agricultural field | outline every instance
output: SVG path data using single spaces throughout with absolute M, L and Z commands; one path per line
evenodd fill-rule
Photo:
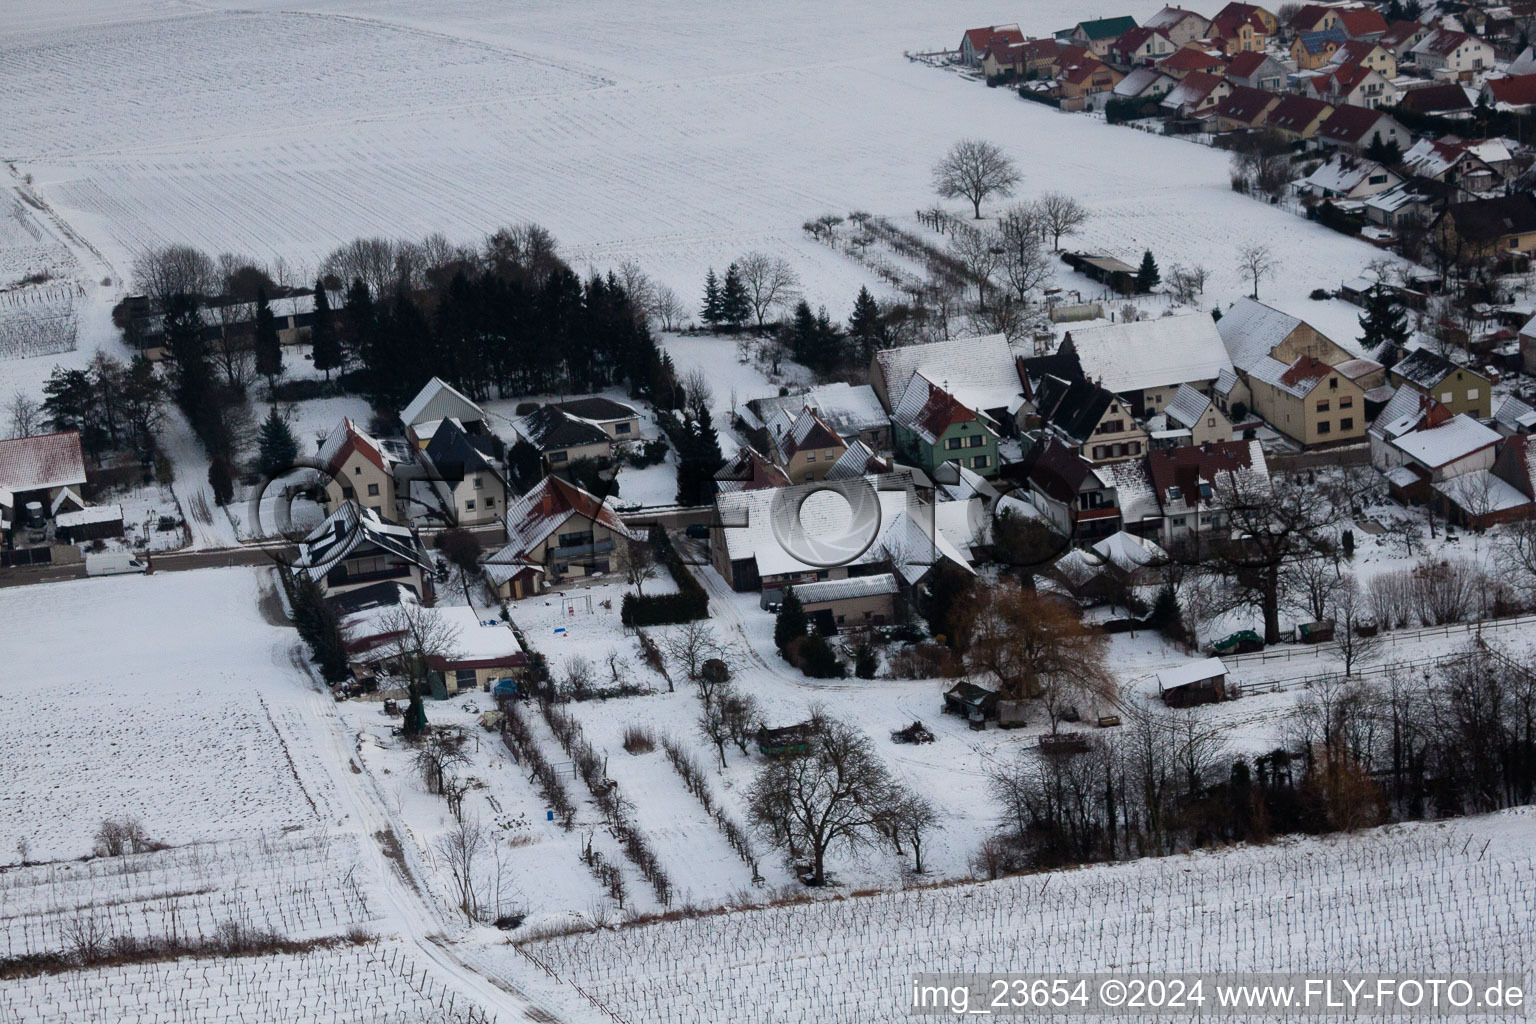
M 1434 971 L 1523 970 L 1533 954 L 1532 905 L 1526 895 L 1536 878 L 1529 842 L 1532 814 L 1527 808 L 1496 816 L 1124 864 L 960 886 L 918 889 L 830 901 L 803 902 L 740 913 L 551 939 L 523 947 L 558 979 L 575 983 L 596 1002 L 631 1024 L 732 1020 L 747 1022 L 883 1022 L 904 1018 L 911 973 L 1003 969 L 1020 972 L 1370 972 L 1390 963 Z

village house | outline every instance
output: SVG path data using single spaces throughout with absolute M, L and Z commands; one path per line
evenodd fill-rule
M 327 596 L 342 593 L 385 581 L 404 583 L 430 602 L 435 566 L 429 553 L 416 532 L 352 501 L 345 501 L 300 543 L 293 568 L 319 583 Z
M 637 539 L 610 506 L 590 493 L 557 476 L 548 475 L 511 505 L 503 517 L 509 542 L 482 562 L 485 575 L 501 599 L 518 600 L 540 592 L 549 584 L 566 577 L 582 577 L 610 571 L 615 546 Z
M 1293 14 L 1289 23 L 1290 31 L 1295 34 L 1315 33 L 1336 29 L 1339 25 L 1340 9 L 1330 4 L 1305 4 Z
M 1415 113 L 1444 117 L 1459 118 L 1470 116 L 1474 108 L 1475 94 L 1469 95 L 1468 89 L 1453 81 L 1409 88 L 1401 94 L 1398 104 L 1401 109 Z
M 513 430 L 517 438 L 535 448 L 547 464 L 553 468 L 561 468 L 578 459 L 607 460 L 612 454 L 612 438 L 602 427 L 570 415 L 552 404 L 542 406 L 513 422 Z
M 1360 4 L 1359 6 L 1337 8 L 1337 26 L 1350 40 L 1376 42 L 1387 32 L 1389 26 L 1384 17 L 1377 10 Z
M 395 517 L 400 514 L 396 490 L 396 475 L 402 465 L 409 461 L 410 449 L 382 442 L 359 427 L 349 418 L 344 418 L 328 435 L 318 452 L 318 460 L 326 472 L 326 510 L 333 513 L 346 502 L 354 502 L 382 516 Z
M 858 476 L 876 476 L 895 472 L 898 468 L 891 457 L 877 453 L 859 440 L 853 440 L 828 471 L 824 479 L 829 480 L 847 479 Z M 954 467 L 958 473 L 972 474 L 971 470 L 961 470 L 957 462 L 945 464 L 935 471 L 941 475 L 945 466 Z M 899 469 L 916 477 L 917 472 L 914 467 L 903 466 Z M 921 482 L 914 480 L 921 488 Z
M 996 43 L 1025 43 L 1025 37 L 1017 24 L 1010 24 L 970 29 L 964 33 L 959 49 L 960 59 L 966 66 L 981 67 L 983 54 Z
M 1186 384 L 1181 384 L 1163 411 L 1165 426 L 1160 438 L 1154 433 L 1154 439 L 1169 442 L 1168 446 L 1199 446 L 1233 440 L 1233 426 L 1229 418 L 1217 405 L 1214 398 Z
M 1134 19 L 1128 15 L 1087 21 L 1078 23 L 1068 34 L 1069 41 L 1085 48 L 1100 58 L 1107 57 L 1114 42 L 1128 31 L 1137 26 Z
M 1395 79 L 1398 74 L 1398 61 L 1396 56 L 1377 41 L 1357 38 L 1351 38 L 1334 53 L 1330 59 L 1330 63 L 1341 65 L 1356 64 L 1377 71 L 1388 80 Z
M 1269 112 L 1281 102 L 1281 96 L 1262 89 L 1239 85 L 1234 85 L 1228 95 L 1213 108 L 1217 131 L 1254 130 L 1263 126 Z
M 985 477 L 996 476 L 999 467 L 998 435 L 988 422 L 922 373 L 913 375 L 904 394 L 891 415 L 895 447 L 899 455 L 931 475 L 944 462 L 955 462 Z
M 1347 153 L 1340 153 L 1332 156 L 1306 177 L 1294 183 L 1295 190 L 1299 195 L 1334 200 L 1363 200 L 1397 187 L 1403 180 L 1398 174 L 1379 164 Z
M 1206 38 L 1211 22 L 1196 12 L 1174 6 L 1164 8 L 1145 21 L 1142 27 L 1162 32 L 1176 46 L 1182 46 L 1197 39 Z
M 1109 536 L 1122 528 L 1121 511 L 1115 485 L 1114 464 L 1095 465 L 1080 455 L 1078 448 L 1051 436 L 1029 450 L 1022 461 L 1008 467 L 1008 476 L 1027 485 L 1029 501 L 1041 512 L 1057 533 L 1085 543 Z
M 1327 116 L 1333 113 L 1333 107 L 1325 102 L 1299 95 L 1286 95 L 1267 115 L 1265 124 L 1291 142 L 1312 139 Z
M 1405 385 L 1440 402 L 1453 414 L 1464 414 L 1479 419 L 1491 417 L 1491 382 L 1484 376 L 1471 368 L 1462 366 L 1424 348 L 1412 352 L 1389 369 L 1388 380 L 1393 386 Z
M 778 432 L 773 438 L 773 450 L 776 462 L 793 483 L 805 483 L 821 480 L 846 449 L 846 442 L 808 405 L 786 426 L 776 422 Z
M 66 501 L 76 509 L 84 506 L 79 497 L 87 481 L 79 431 L 65 431 L 0 441 L 0 532 L 8 531 L 23 523 L 31 525 L 49 515 L 56 515 Z
M 1493 466 L 1501 435 L 1466 415 L 1455 415 L 1434 425 L 1427 421 L 1389 441 L 1386 446 L 1386 474 L 1390 492 L 1397 500 L 1412 504 L 1434 502 L 1434 486 L 1469 473 L 1490 470 Z
M 1536 103 L 1536 73 L 1531 74 L 1517 75 L 1489 79 L 1484 84 L 1481 95 L 1490 106 L 1501 112 L 1528 113 Z
M 1315 137 L 1322 144 L 1361 152 L 1377 145 L 1395 146 L 1400 153 L 1412 143 L 1412 134 L 1387 113 L 1369 107 L 1344 104 L 1336 107 L 1318 128 Z
M 1227 60 L 1219 51 L 1208 50 L 1193 46 L 1186 46 L 1158 62 L 1155 66 L 1164 73 L 1181 80 L 1192 74 L 1202 74 L 1210 76 L 1221 76 L 1224 72 Z
M 1177 80 L 1153 68 L 1142 67 L 1130 72 L 1112 90 L 1114 97 L 1121 100 L 1139 99 L 1149 101 L 1159 100 L 1175 87 Z
M 602 428 L 613 441 L 629 441 L 638 439 L 640 434 L 639 414 L 636 409 L 624 403 L 602 397 L 589 397 L 550 403 L 566 414 Z
M 1180 47 L 1163 32 L 1153 27 L 1141 26 L 1127 31 L 1111 45 L 1109 55 L 1112 62 L 1127 69 L 1152 64 L 1174 52 Z
M 1003 334 L 888 348 L 873 355 L 869 371 L 869 384 L 884 408 L 892 411 L 905 393 L 911 378 L 919 372 L 953 396 L 965 407 L 988 418 L 993 424 L 1000 425 L 1010 420 L 1022 401 L 1022 387 L 1014 354 Z
M 1417 21 L 1393 21 L 1377 41 L 1378 45 L 1393 55 L 1400 64 L 1409 58 L 1413 47 L 1423 40 L 1432 30 L 1429 26 Z
M 1219 43 L 1224 51 L 1229 55 L 1243 52 L 1263 50 L 1269 37 L 1275 34 L 1278 29 L 1278 21 L 1274 15 L 1264 8 L 1242 2 L 1230 2 L 1211 19 L 1208 36 Z
M 1466 202 L 1453 202 L 1431 222 L 1430 227 L 1443 251 L 1459 253 L 1465 260 L 1491 262 L 1501 267 L 1518 270 L 1529 264 L 1529 253 L 1536 249 L 1536 200 L 1528 191 L 1510 195 L 1482 198 Z
M 1056 79 L 1057 94 L 1062 101 L 1063 109 L 1083 109 L 1091 105 L 1093 98 L 1110 92 L 1124 77 L 1123 72 L 1097 59 L 1089 58 L 1081 62 L 1061 68 Z
M 864 629 L 886 625 L 896 621 L 896 606 L 901 587 L 894 573 L 880 573 L 872 575 L 800 584 L 790 588 L 801 603 L 807 619 L 825 635 L 835 635 L 849 629 Z M 783 591 L 764 589 L 761 600 L 763 607 L 782 601 Z
M 771 446 L 773 437 L 782 434 L 806 407 L 813 409 L 844 442 L 862 441 L 876 451 L 888 450 L 891 446 L 889 417 L 873 388 L 866 384 L 852 385 L 845 382 L 833 382 L 796 394 L 750 399 L 734 410 L 737 424 L 765 447 Z
M 401 412 L 401 421 L 407 437 L 416 448 L 425 448 L 438 424 L 447 419 L 457 420 L 461 428 L 469 432 L 485 432 L 487 418 L 481 407 L 440 378 L 433 377 Z
M 1273 428 L 1306 448 L 1335 446 L 1364 439 L 1367 427 L 1364 388 L 1328 364 L 1308 356 L 1302 356 L 1287 364 L 1266 355 L 1241 372 L 1249 393 L 1251 409 Z
M 1528 373 L 1536 373 L 1536 316 L 1524 324 L 1519 330 L 1517 336 L 1521 362 L 1521 368 Z
M 1220 101 L 1231 92 L 1232 85 L 1219 75 L 1190 71 L 1160 102 L 1160 108 L 1173 115 L 1180 117 L 1193 117 L 1215 109 Z
M 1507 437 L 1517 434 L 1527 434 L 1536 431 L 1536 406 L 1517 396 L 1511 395 L 1505 397 L 1496 410 L 1491 425 L 1503 436 Z
M 714 475 L 716 490 L 720 492 L 786 486 L 791 482 L 784 471 L 750 445 L 742 444 Z
M 1333 105 L 1372 109 L 1394 105 L 1399 95 L 1398 87 L 1376 70 L 1358 64 L 1329 65 L 1302 80 L 1309 94 Z M 1398 145 L 1400 150 L 1412 142 L 1412 136 L 1399 126 L 1401 133 Z
M 1216 486 L 1223 477 L 1238 473 L 1250 473 L 1268 479 L 1267 462 L 1260 442 L 1253 440 L 1230 440 L 1152 452 L 1147 458 L 1148 470 L 1161 512 L 1160 543 L 1168 550 L 1223 527 L 1221 512 L 1213 507 Z
M 1466 78 L 1476 72 L 1494 67 L 1495 54 L 1493 47 L 1485 41 L 1465 33 L 1442 28 L 1429 34 L 1410 50 L 1419 70 L 1440 77 Z
M 1293 40 L 1290 49 L 1291 58 L 1299 70 L 1313 70 L 1323 67 L 1329 63 L 1334 53 L 1348 41 L 1342 30 L 1332 29 L 1298 33 Z
M 404 608 L 407 616 L 429 615 L 440 629 L 454 636 L 451 653 L 431 653 L 426 658 L 427 682 L 432 697 L 443 699 L 466 692 L 487 691 L 504 679 L 519 679 L 527 669 L 527 653 L 510 624 L 498 618 L 483 618 L 480 610 L 467 606 L 444 605 L 423 613 L 414 594 L 406 591 L 395 600 L 346 612 L 341 623 L 347 636 L 347 651 L 355 679 L 376 681 L 382 673 L 404 675 L 403 667 L 394 662 L 401 649 L 394 643 L 404 635 L 406 625 L 397 609 Z
M 865 511 L 877 525 L 875 537 L 848 535 L 849 501 L 840 494 L 828 495 L 825 501 L 817 494 L 827 483 L 796 485 L 782 489 L 744 490 L 717 494 L 715 515 L 711 523 L 710 558 L 717 570 L 735 591 L 772 590 L 830 579 L 839 580 L 894 571 L 910 587 L 918 584 L 933 566 L 943 561 L 971 572 L 968 558 L 937 529 L 931 507 L 919 501 L 908 474 L 899 473 L 867 478 L 868 488 L 854 487 L 851 492 L 879 505 Z M 775 527 L 774 508 L 798 508 L 795 527 L 804 534 L 805 544 L 785 544 L 779 535 L 784 525 Z M 797 556 L 807 544 L 840 557 L 834 564 L 804 562 Z
M 1485 147 L 1451 136 L 1438 139 L 1422 138 L 1405 151 L 1402 162 L 1406 170 L 1415 177 L 1437 182 L 1453 182 L 1456 188 L 1469 193 L 1486 193 L 1503 185 L 1504 176 L 1480 154 Z M 1504 155 L 1508 151 L 1498 147 L 1493 155 Z
M 493 460 L 494 438 L 489 435 L 470 436 L 452 419 L 438 426 L 422 455 L 430 471 L 425 478 L 412 481 L 413 506 L 427 507 L 429 503 L 456 525 L 471 526 L 497 521 L 507 506 L 508 489 L 505 479 Z
M 1040 382 L 1035 401 L 1038 418 L 1051 435 L 1075 447 L 1083 458 L 1096 464 L 1138 457 L 1146 451 L 1149 441 L 1147 433 L 1136 420 L 1128 407 L 1116 394 L 1089 382 L 1048 376 Z
M 1058 350 L 1076 354 L 1086 378 L 1127 400 L 1134 416 L 1145 417 L 1160 411 L 1172 398 L 1181 383 L 1209 392 L 1220 373 L 1233 367 L 1212 318 L 1205 312 L 1111 324 L 1068 332 Z
M 1287 68 L 1268 54 L 1261 51 L 1243 51 L 1233 56 L 1226 66 L 1224 75 L 1236 86 L 1244 86 L 1273 93 L 1277 93 L 1283 90 L 1289 73 Z

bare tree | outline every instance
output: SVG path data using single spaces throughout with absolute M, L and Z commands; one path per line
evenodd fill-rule
M 1344 574 L 1341 586 L 1333 597 L 1334 636 L 1336 645 L 1344 662 L 1345 675 L 1351 675 L 1356 664 L 1377 657 L 1385 641 L 1378 624 L 1371 621 L 1368 611 L 1369 601 L 1354 575 Z
M 647 317 L 655 315 L 656 309 L 657 288 L 635 259 L 628 259 L 620 264 L 616 276 L 635 310 Z
M 964 198 L 973 203 L 974 219 L 980 219 L 980 204 L 991 195 L 1007 197 L 1012 195 L 1021 179 L 1017 166 L 997 145 L 982 139 L 965 139 L 956 143 L 934 169 L 933 176 L 935 190 L 942 198 Z
M 1171 268 L 1168 278 L 1168 282 L 1175 301 L 1181 304 L 1190 304 L 1197 296 L 1202 294 L 1208 278 L 1208 271 L 1202 266 L 1185 267 L 1180 265 L 1176 265 Z
M 956 230 L 950 242 L 949 253 L 962 268 L 968 281 L 977 288 L 979 305 L 984 309 L 987 305 L 987 294 L 994 284 L 993 276 L 1003 264 L 1004 243 L 995 231 L 983 231 L 966 225 L 963 230 Z
M 8 419 L 8 437 L 13 439 L 32 436 L 40 432 L 45 424 L 41 405 L 25 393 L 17 390 L 6 408 Z
M 660 284 L 655 287 L 652 311 L 664 331 L 676 330 L 687 313 L 687 308 L 675 291 L 668 285 Z
M 740 258 L 737 263 L 740 276 L 759 328 L 764 326 L 766 317 L 770 312 L 784 308 L 795 301 L 799 294 L 799 279 L 795 271 L 785 259 L 754 251 Z
M 725 749 L 731 737 L 720 702 L 716 701 L 702 702 L 698 725 L 701 733 L 717 750 L 721 768 L 725 768 L 727 763 Z
M 930 801 L 921 795 L 906 789 L 898 788 L 885 808 L 886 814 L 886 829 L 897 854 L 901 856 L 903 844 L 911 848 L 913 855 L 913 869 L 916 874 L 924 874 L 923 855 L 924 843 L 931 833 L 942 828 L 940 817 Z
M 476 875 L 476 865 L 492 844 L 485 828 L 476 820 L 472 819 L 458 824 L 435 840 L 434 849 L 438 856 L 447 866 L 457 891 L 461 911 L 472 921 L 478 918 L 480 906 Z
M 464 750 L 466 739 L 463 730 L 456 727 L 432 727 L 427 730 L 416 750 L 415 764 L 429 793 L 443 794 L 450 769 L 458 765 L 468 763 L 468 757 Z
M 744 756 L 749 752 L 748 745 L 760 722 L 761 716 L 756 699 L 732 686 L 726 685 L 715 692 L 713 703 L 717 705 L 729 736 Z
M 714 394 L 707 375 L 698 367 L 684 374 L 680 382 L 685 398 L 685 403 L 691 415 L 697 418 L 703 409 L 709 408 L 713 400 Z
M 1283 585 L 1291 606 L 1304 615 L 1310 616 L 1310 621 L 1321 621 L 1325 619 L 1344 583 L 1344 579 L 1330 551 L 1321 550 L 1316 553 L 1296 560 L 1288 567 Z
M 875 842 L 884 834 L 880 826 L 895 790 L 890 775 L 865 734 L 849 724 L 817 713 L 813 716 L 809 750 L 802 755 L 781 757 L 764 764 L 753 783 L 748 800 L 751 816 L 766 837 L 794 857 L 805 854 L 811 861 L 812 884 L 822 885 L 826 878 L 825 864 L 828 853 L 837 848 L 857 848 Z
M 436 610 L 413 604 L 402 605 L 382 618 L 380 632 L 391 637 L 380 649 L 383 661 L 402 673 L 410 684 L 419 689 L 427 680 L 430 661 L 454 657 L 457 653 L 460 629 L 442 617 Z
M 1040 218 L 1046 231 L 1051 234 L 1053 251 L 1060 251 L 1060 240 L 1063 235 L 1074 234 L 1091 216 L 1087 208 L 1070 195 L 1059 192 L 1049 192 L 1042 196 L 1037 204 Z
M 1276 266 L 1272 252 L 1267 246 L 1257 243 L 1241 246 L 1238 252 L 1239 268 L 1241 273 L 1252 282 L 1251 298 L 1258 300 L 1260 283 L 1273 275 Z
M 1039 204 L 1016 204 L 1008 209 L 999 219 L 997 233 L 1001 257 L 1002 273 L 1016 296 L 1021 302 L 1026 300 L 1029 294 L 1050 278 L 1052 271 L 1051 261 L 1041 245 L 1042 227 Z
M 704 620 L 693 620 L 669 632 L 664 643 L 668 653 L 684 666 L 690 679 L 697 680 L 703 661 L 719 652 L 721 647 L 712 627 Z
M 135 289 L 150 297 L 162 310 L 170 297 L 178 294 L 205 297 L 217 294 L 220 290 L 218 269 L 214 261 L 201 251 L 186 245 L 173 245 L 145 251 L 134 258 L 131 271 Z
M 612 555 L 613 566 L 624 576 L 627 583 L 635 588 L 637 594 L 643 594 L 643 585 L 646 580 L 654 579 L 658 574 L 654 555 L 649 545 L 630 540 L 618 539 Z
M 387 295 L 392 289 L 397 279 L 397 245 L 389 239 L 388 238 L 355 239 L 331 252 L 321 264 L 321 273 L 328 277 L 333 276 L 345 287 L 355 280 L 361 280 L 375 298 Z

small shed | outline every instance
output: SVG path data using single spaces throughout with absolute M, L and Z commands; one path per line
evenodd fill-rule
M 984 720 L 996 717 L 999 697 L 998 693 L 968 682 L 961 681 L 944 694 L 945 712 L 959 715 L 968 718 L 978 715 Z
M 1302 643 L 1311 644 L 1331 641 L 1334 637 L 1334 621 L 1330 619 L 1314 622 L 1298 624 L 1295 631 L 1296 639 Z
M 1106 254 L 1067 252 L 1060 257 L 1071 268 L 1123 295 L 1135 294 L 1138 268 Z
M 759 750 L 764 756 L 775 757 L 808 752 L 810 746 L 812 725 L 809 721 L 790 726 L 774 729 L 762 727 L 757 732 L 756 741 Z
M 1172 707 L 1188 707 L 1226 700 L 1225 682 L 1227 671 L 1220 658 L 1207 658 L 1158 673 L 1159 694 L 1165 705 Z
M 56 536 L 62 541 L 70 543 L 79 543 L 92 540 L 122 537 L 124 533 L 123 513 L 120 504 L 119 505 L 87 506 L 74 511 L 59 512 L 55 517 Z

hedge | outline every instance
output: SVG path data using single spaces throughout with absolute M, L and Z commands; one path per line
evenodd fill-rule
M 621 622 L 627 627 L 673 624 L 709 617 L 707 593 L 677 554 L 665 532 L 660 526 L 654 526 L 650 533 L 650 543 L 679 589 L 676 594 L 648 595 L 625 594 L 621 604 Z

